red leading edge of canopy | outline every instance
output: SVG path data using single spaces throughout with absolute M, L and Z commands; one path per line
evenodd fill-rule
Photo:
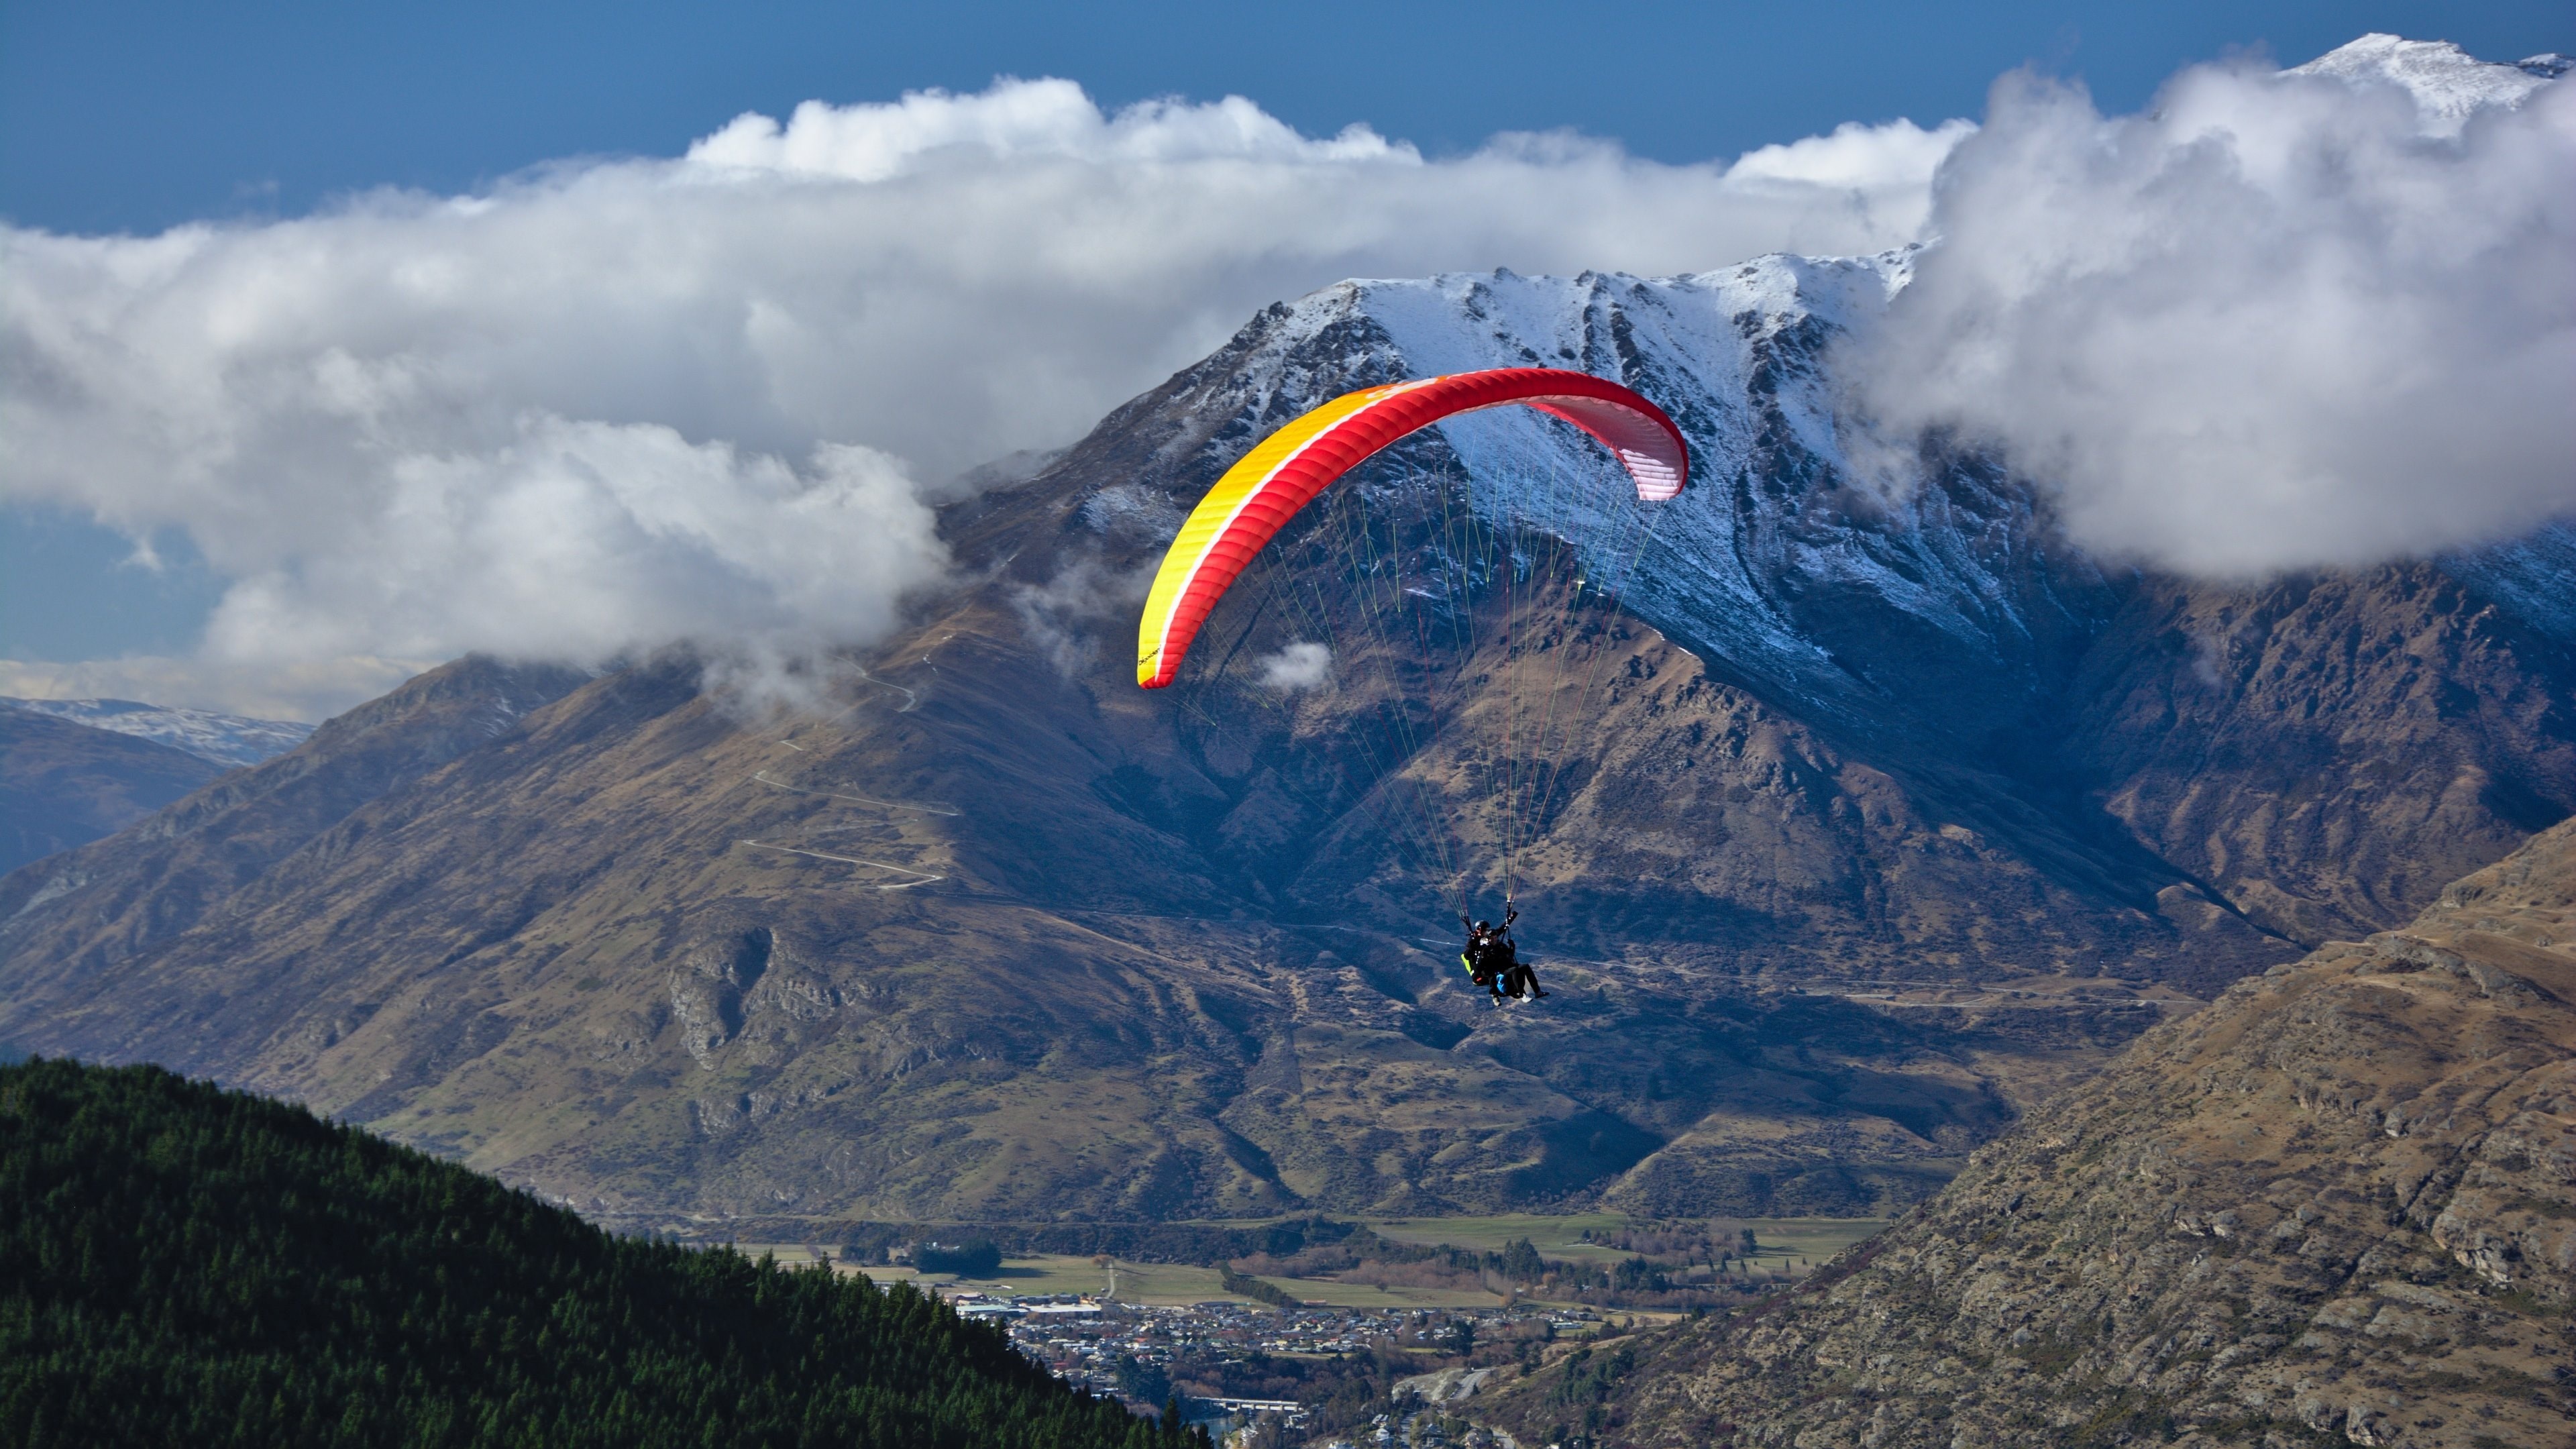
M 1544 368 L 1506 368 L 1443 376 L 1400 390 L 1351 414 L 1320 433 L 1245 500 L 1223 532 L 1209 544 L 1167 618 L 1163 650 L 1144 688 L 1168 686 L 1190 642 L 1215 605 L 1257 553 L 1293 515 L 1345 472 L 1411 433 L 1458 414 L 1504 405 L 1524 405 L 1560 418 L 1604 444 L 1630 473 L 1642 501 L 1662 501 L 1677 495 L 1688 476 L 1688 447 L 1677 425 L 1656 405 L 1622 385 L 1584 373 Z

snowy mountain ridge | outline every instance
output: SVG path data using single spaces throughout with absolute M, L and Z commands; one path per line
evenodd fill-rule
M 114 699 L 54 699 L 0 698 L 2 704 L 148 740 L 227 767 L 251 766 L 291 750 L 312 734 L 314 726 L 298 722 L 258 719 L 201 710 Z
M 2566 58 L 2553 52 L 2530 57 L 2516 64 L 2486 62 L 2445 41 L 2416 41 L 2375 31 L 2302 65 L 2283 71 L 2290 76 L 2331 78 L 2350 84 L 2390 84 L 2409 92 L 2431 129 L 2441 134 L 2455 133 L 2470 114 L 2491 106 L 2515 107 L 2570 66 Z
M 1909 253 L 1859 259 L 1771 256 L 1719 271 L 1660 280 L 1596 274 L 1557 278 L 1439 276 L 1419 282 L 1370 281 L 1353 287 L 1349 304 L 1383 329 L 1402 370 L 1419 375 L 1515 365 L 1559 366 L 1620 377 L 1664 406 L 1693 443 L 1693 487 L 1662 507 L 1649 559 L 1630 582 L 1632 604 L 1651 619 L 1689 621 L 1674 632 L 1718 644 L 1728 655 L 1768 654 L 1784 672 L 1805 676 L 1829 664 L 1758 579 L 1759 523 L 1735 503 L 1786 452 L 1839 475 L 1844 462 L 1825 385 L 1810 364 L 1823 344 L 1892 296 L 1911 274 Z M 1471 480 L 1479 512 L 1580 537 L 1613 536 L 1596 522 L 1547 518 L 1568 497 L 1624 507 L 1626 484 L 1611 461 L 1538 414 L 1511 408 L 1463 420 L 1444 429 Z M 1556 489 L 1553 478 L 1591 476 L 1589 489 Z M 1844 564 L 1863 576 L 1884 574 L 1863 560 Z
M 1223 426 L 1194 440 L 1193 470 L 1216 468 L 1256 432 L 1352 387 L 1417 376 L 1508 366 L 1558 366 L 1616 378 L 1659 403 L 1683 430 L 1692 448 L 1691 486 L 1655 510 L 1652 531 L 1635 560 L 1586 560 L 1621 576 L 1626 605 L 1703 658 L 1856 720 L 1883 716 L 1908 688 L 1865 656 L 1895 635 L 1941 637 L 1936 654 L 1997 679 L 2026 679 L 2083 610 L 2062 595 L 2098 592 L 2102 579 L 2081 556 L 2053 557 L 2031 493 L 1973 460 L 1948 462 L 1937 477 L 1903 497 L 1855 486 L 1821 359 L 1834 338 L 1882 310 L 1913 274 L 1912 248 L 1861 258 L 1770 256 L 1694 276 L 1447 274 L 1424 279 L 1348 281 L 1266 311 L 1225 350 L 1184 408 Z M 1633 506 L 1617 464 L 1579 435 L 1528 409 L 1505 408 L 1448 420 L 1433 447 L 1452 456 L 1481 517 L 1579 541 L 1621 537 L 1600 515 Z M 1112 484 L 1084 510 L 1103 531 L 1132 514 L 1140 525 L 1172 505 Z M 2016 685 L 1993 697 L 2010 711 Z

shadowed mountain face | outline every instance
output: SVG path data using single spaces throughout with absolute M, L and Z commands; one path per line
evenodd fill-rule
M 147 1058 L 302 1098 L 604 1213 L 723 1212 L 919 1220 L 1445 1210 L 1599 1202 L 1643 1213 L 1859 1212 L 1919 1200 L 1972 1148 L 2155 1021 L 2331 932 L 2388 925 L 2576 800 L 2565 625 L 2546 606 L 2576 543 L 2548 534 L 2496 559 L 2221 592 L 2103 572 L 2054 537 L 2042 505 L 1973 459 L 1945 461 L 1901 504 L 1847 491 L 1814 369 L 1840 318 L 1881 298 L 1904 259 L 1824 264 L 1778 259 L 1699 279 L 1461 279 L 1345 286 L 1264 314 L 1217 355 L 1121 410 L 1042 473 L 949 511 L 963 579 L 902 636 L 814 681 L 823 709 L 757 718 L 704 693 L 682 658 L 597 676 L 460 661 L 123 834 L 0 881 L 0 1041 L 111 1059 Z M 1304 611 L 1230 601 L 1171 692 L 1135 690 L 1127 656 L 1143 574 L 1197 493 L 1266 429 L 1347 388 L 1432 371 L 1534 359 L 1616 375 L 1666 404 L 1694 438 L 1694 482 L 1651 535 L 1615 608 L 1599 591 L 1604 561 L 1555 540 L 1605 464 L 1550 423 L 1493 414 L 1415 440 L 1345 490 L 1385 550 L 1363 559 L 1292 528 L 1276 581 Z M 1497 1011 L 1468 993 L 1398 801 L 1432 801 L 1460 874 L 1489 908 L 1513 843 L 1525 943 L 1554 999 Z M 1587 682 L 1532 838 L 1512 837 L 1491 802 L 1514 725 L 1577 673 Z M 1394 650 L 1362 612 L 1423 581 L 1448 642 Z M 1283 695 L 1253 662 L 1317 639 L 1334 643 L 1330 684 Z
M 1873 878 L 1905 869 L 1859 841 L 1895 799 L 1977 876 L 1975 887 L 1940 891 L 1944 913 L 2016 885 L 2014 866 L 2095 904 L 1997 903 L 1961 961 L 2138 963 L 2196 929 L 2226 938 L 2165 959 L 2205 990 L 2305 945 L 2402 921 L 2440 886 L 2576 807 L 2576 529 L 2558 528 L 2474 557 L 2245 586 L 2193 585 L 2101 568 L 2057 535 L 2044 501 L 1974 457 L 1928 458 L 1923 487 L 1897 502 L 1849 485 L 1821 360 L 1840 329 L 1904 279 L 1904 255 L 1829 263 L 1779 257 L 1683 279 L 1466 277 L 1345 285 L 1263 315 L 1225 350 L 1124 410 L 1031 489 L 990 498 L 957 521 L 970 551 L 1009 559 L 1020 608 L 1051 629 L 1059 658 L 1095 644 L 1107 662 L 1083 677 L 1114 693 L 1125 620 L 1106 607 L 1089 633 L 1057 600 L 1085 600 L 1151 557 L 1203 483 L 1261 432 L 1347 387 L 1470 367 L 1546 363 L 1613 374 L 1663 403 L 1692 435 L 1693 483 L 1657 520 L 1635 562 L 1575 555 L 1570 569 L 1625 578 L 1620 602 L 1671 654 L 1614 665 L 1589 700 L 1593 755 L 1629 750 L 1652 783 L 1650 799 L 1569 790 L 1551 844 L 1657 851 L 1665 858 L 1557 872 L 1575 894 L 1647 884 L 1669 924 L 1650 930 L 1593 898 L 1535 930 L 1575 932 L 1565 946 L 1608 951 L 1608 937 L 1684 935 L 1715 916 L 1806 943 L 1842 913 L 1890 930 Z M 1532 414 L 1504 410 L 1459 421 L 1356 480 L 1399 542 L 1466 515 L 1485 531 L 1486 584 L 1558 558 L 1530 540 L 1624 486 L 1590 443 Z M 1743 730 L 1784 743 L 1769 782 L 1813 801 L 1849 870 L 1804 879 L 1758 841 L 1732 846 L 1740 820 L 1695 788 L 1712 737 L 1736 760 Z M 1919 953 L 1950 950 L 1926 922 L 1892 928 Z M 1027 506 L 1064 484 L 1048 529 L 1030 534 Z M 2097 949 L 2113 919 L 2157 937 Z M 1543 657 L 1548 640 L 1514 641 L 1513 658 Z M 1607 804 L 1617 813 L 1587 833 L 1580 817 Z M 1342 879 L 1317 879 L 1317 896 L 1339 901 Z M 1274 614 L 1254 647 L 1287 636 Z
M 2141 582 L 2109 621 L 2071 689 L 2065 763 L 2093 781 L 2103 809 L 2154 852 L 2211 885 L 2253 922 L 2303 945 L 2365 934 L 2403 921 L 2438 889 L 2568 814 L 2576 754 L 2566 610 L 2526 609 L 2509 591 L 2489 586 L 2494 557 L 2232 588 Z M 2568 599 L 2576 599 L 2575 549 L 2560 529 L 2526 546 L 2549 557 Z
M 221 766 L 166 746 L 0 703 L 0 872 L 107 835 L 172 802 L 221 773 Z
M 1770 1308 L 1651 1339 L 1605 1377 L 1606 1360 L 1515 1386 L 1486 1412 L 1533 1440 L 1582 1433 L 1620 1445 L 2051 1445 L 2159 1441 L 2197 1445 L 2324 1442 L 2423 1447 L 2564 1444 L 2576 1406 L 2576 955 L 2576 823 L 2455 884 L 2407 928 L 2329 947 L 2231 987 L 2206 1011 L 2147 1036 L 2107 1071 L 2040 1108 L 1917 1212 Z

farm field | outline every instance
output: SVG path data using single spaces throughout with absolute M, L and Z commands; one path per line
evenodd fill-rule
M 862 1272 L 880 1284 L 911 1282 L 926 1287 L 951 1286 L 994 1294 L 1096 1294 L 1111 1290 L 1111 1272 L 1080 1256 L 1034 1255 L 1008 1258 L 992 1278 L 969 1278 L 947 1273 L 924 1274 L 907 1266 L 835 1264 L 838 1272 Z M 1265 1280 L 1303 1301 L 1338 1307 L 1381 1309 L 1496 1307 L 1503 1301 L 1495 1294 L 1393 1285 L 1382 1289 L 1370 1284 L 1270 1276 Z M 1247 1301 L 1221 1288 L 1221 1270 L 1213 1266 L 1132 1263 L 1121 1260 L 1114 1264 L 1116 1299 L 1145 1306 L 1179 1306 L 1219 1300 Z M 803 1245 L 739 1244 L 748 1254 L 772 1253 L 783 1266 L 807 1266 L 815 1259 Z
M 905 1265 L 835 1263 L 837 1272 L 860 1272 L 881 1285 L 907 1281 L 926 1287 L 952 1285 L 995 1294 L 1101 1294 L 1108 1286 L 1109 1274 L 1088 1257 L 1063 1255 L 1034 1255 L 1006 1258 L 999 1272 L 990 1278 L 970 1278 L 951 1273 L 924 1273 Z M 1219 1269 L 1178 1265 L 1118 1265 L 1118 1297 L 1137 1303 L 1193 1302 L 1230 1296 L 1218 1291 Z M 801 1245 L 746 1243 L 736 1245 L 751 1257 L 771 1252 L 783 1266 L 806 1266 L 816 1261 L 810 1249 Z
M 952 1285 L 995 1294 L 1099 1293 L 1111 1290 L 1112 1273 L 1083 1256 L 1034 1255 L 1007 1259 L 991 1279 L 968 1279 L 949 1274 L 921 1274 L 912 1268 L 871 1265 L 842 1271 L 862 1271 L 879 1283 L 910 1281 L 929 1286 Z M 1502 1302 L 1495 1294 L 1397 1286 L 1381 1289 L 1369 1284 L 1273 1277 L 1264 1279 L 1303 1301 L 1342 1307 L 1384 1309 L 1494 1307 Z M 1150 1306 L 1181 1306 L 1218 1300 L 1247 1301 L 1221 1287 L 1221 1270 L 1213 1266 L 1132 1263 L 1120 1260 L 1114 1264 L 1114 1296 L 1121 1302 Z
M 1444 1245 L 1484 1252 L 1500 1252 L 1511 1240 L 1527 1238 L 1546 1256 L 1571 1260 L 1599 1255 L 1606 1259 L 1618 1255 L 1579 1241 L 1584 1230 L 1605 1234 L 1628 1224 L 1626 1216 L 1610 1212 L 1566 1215 L 1506 1214 L 1488 1216 L 1364 1220 L 1369 1228 L 1391 1241 L 1430 1246 Z
M 990 1279 L 968 1279 L 945 1273 L 925 1274 L 906 1266 L 838 1264 L 839 1272 L 863 1271 L 880 1283 L 911 1281 L 927 1286 L 950 1285 L 996 1294 L 1114 1294 L 1120 1301 L 1151 1306 L 1173 1306 L 1239 1298 L 1223 1290 L 1219 1266 L 1115 1261 L 1114 1275 L 1085 1255 L 1010 1256 Z M 1545 1258 L 1563 1262 L 1609 1264 L 1631 1255 L 1606 1244 L 1581 1241 L 1586 1230 L 1606 1238 L 1630 1222 L 1616 1213 L 1559 1214 L 1530 1214 L 1365 1220 L 1371 1229 L 1391 1241 L 1498 1253 L 1513 1239 L 1528 1238 Z M 1757 1277 L 1792 1276 L 1827 1259 L 1885 1227 L 1885 1219 L 1835 1218 L 1728 1219 L 1754 1231 L 1758 1250 L 1749 1265 Z M 1495 1307 L 1502 1299 L 1486 1292 L 1269 1276 L 1268 1281 L 1302 1301 L 1341 1307 L 1384 1310 Z M 781 1264 L 796 1266 L 814 1262 L 812 1249 L 802 1244 L 744 1243 L 747 1254 L 773 1253 Z
M 1566 1215 L 1512 1214 L 1472 1217 L 1367 1220 L 1373 1230 L 1390 1240 L 1420 1245 L 1447 1245 L 1479 1251 L 1501 1251 L 1510 1240 L 1527 1237 L 1544 1258 L 1572 1262 L 1611 1263 L 1631 1255 L 1616 1248 L 1580 1240 L 1585 1230 L 1604 1237 L 1630 1224 L 1619 1214 L 1592 1213 Z M 1880 1218 L 1767 1218 L 1726 1220 L 1754 1230 L 1757 1246 L 1754 1265 L 1779 1265 L 1783 1258 L 1804 1258 L 1814 1266 L 1883 1229 L 1889 1220 Z
M 1265 1276 L 1264 1280 L 1307 1303 L 1361 1309 L 1400 1310 L 1423 1308 L 1492 1308 L 1502 1306 L 1504 1300 L 1494 1293 L 1393 1285 L 1381 1288 L 1371 1284 Z

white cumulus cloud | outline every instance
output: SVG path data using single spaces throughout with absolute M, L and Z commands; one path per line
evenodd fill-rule
M 152 237 L 0 232 L 0 502 L 74 509 L 138 537 L 178 527 L 230 583 L 198 660 L 208 674 L 316 670 L 332 659 L 433 659 L 472 649 L 585 662 L 680 639 L 775 649 L 791 642 L 865 642 L 945 563 L 923 499 L 982 459 L 1069 442 L 1115 404 L 1206 352 L 1259 307 L 1353 274 L 1412 275 L 1447 269 L 1686 271 L 1772 250 L 1863 252 L 1911 239 L 1928 213 L 1930 172 L 1966 127 L 1858 126 L 1718 164 L 1664 166 L 1576 136 L 1508 136 L 1459 158 L 1431 159 L 1362 128 L 1307 138 L 1241 98 L 1102 111 L 1069 81 L 1040 80 L 733 121 L 673 158 L 564 164 L 461 198 L 381 191 L 288 221 L 191 225 Z
M 2181 72 L 2142 115 L 2106 119 L 2080 89 L 2021 74 L 1998 83 L 1984 127 L 1947 156 L 1937 184 L 1932 246 L 1881 326 L 1840 350 L 1836 365 L 1881 437 L 1932 426 L 2001 450 L 2020 471 L 2055 486 L 2074 534 L 2092 548 L 2186 571 L 2235 576 L 2310 565 L 2359 564 L 2501 538 L 2576 508 L 2567 414 L 2576 377 L 2576 87 L 2472 60 L 2447 46 L 2372 37 L 2294 72 L 2215 64 Z

